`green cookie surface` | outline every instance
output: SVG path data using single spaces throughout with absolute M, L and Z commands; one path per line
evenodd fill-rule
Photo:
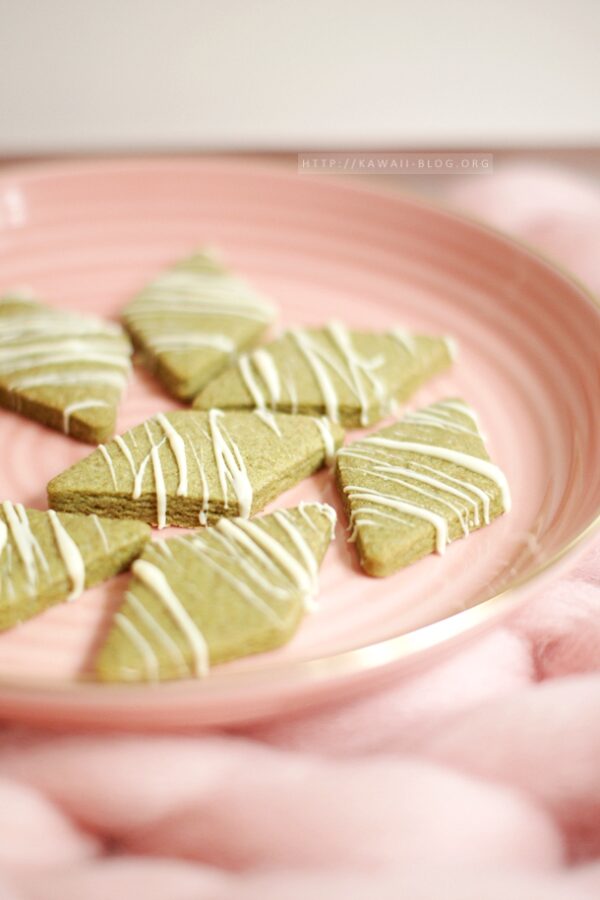
M 178 262 L 145 287 L 123 311 L 123 320 L 144 363 L 158 377 L 169 392 L 179 399 L 190 399 L 212 378 L 228 365 L 233 354 L 254 345 L 275 317 L 274 308 L 245 282 L 231 274 L 209 253 L 201 251 Z
M 55 509 L 125 518 L 135 518 L 163 527 L 168 524 L 192 527 L 214 521 L 221 516 L 250 516 L 288 489 L 321 467 L 342 443 L 343 430 L 325 420 L 302 416 L 261 414 L 257 412 L 234 412 L 181 410 L 158 415 L 98 449 L 52 480 L 48 486 L 49 505 Z
M 239 519 L 221 519 L 216 526 L 193 534 L 149 544 L 134 566 L 128 592 L 96 660 L 97 677 L 105 681 L 153 681 L 206 675 L 209 667 L 248 655 L 275 649 L 291 639 L 317 592 L 318 570 L 334 532 L 335 511 L 325 504 L 309 503 L 250 521 Z
M 116 324 L 51 308 L 36 301 L 17 296 L 0 297 L 0 405 L 82 441 L 95 444 L 113 435 L 118 404 L 130 371 L 131 344 L 123 330 Z
M 363 427 L 374 423 L 389 414 L 395 403 L 404 401 L 427 379 L 451 365 L 453 344 L 448 338 L 411 334 L 395 329 L 383 334 L 351 331 L 339 323 L 330 323 L 327 327 L 316 329 L 291 329 L 273 342 L 241 358 L 210 383 L 195 399 L 194 406 L 201 409 L 216 407 L 232 409 L 265 408 L 284 412 L 323 415 L 348 427 Z
M 150 538 L 150 528 L 143 523 L 126 521 L 118 522 L 95 517 L 26 509 L 21 505 L 5 501 L 0 504 L 0 631 L 5 630 L 41 612 L 48 607 L 66 599 L 76 599 L 83 589 L 100 582 L 125 569 L 141 552 L 144 545 Z
M 475 412 L 460 399 L 448 399 L 408 414 L 397 423 L 344 448 L 337 454 L 336 479 L 343 497 L 362 567 L 370 575 L 385 576 L 435 551 L 443 553 L 448 543 L 488 524 L 510 508 L 510 494 L 506 476 L 490 460 L 483 441 Z

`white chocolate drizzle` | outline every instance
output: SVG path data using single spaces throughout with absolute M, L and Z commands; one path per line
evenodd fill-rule
M 71 416 L 75 413 L 86 409 L 104 407 L 108 407 L 111 405 L 107 402 L 102 400 L 85 400 L 83 401 L 79 401 L 69 404 L 63 411 L 63 430 L 65 434 L 69 434 Z
M 281 432 L 274 416 L 267 408 L 265 398 L 260 388 L 253 375 L 250 363 L 250 359 L 246 354 L 238 360 L 239 369 L 245 384 L 252 398 L 255 408 L 254 413 L 281 438 Z M 255 362 L 258 354 L 265 351 L 256 351 L 252 356 Z M 263 359 L 262 365 L 263 372 L 265 364 Z M 272 374 L 269 369 L 269 378 Z
M 194 663 L 193 672 L 198 677 L 202 677 L 207 674 L 209 667 L 209 653 L 204 637 L 171 587 L 165 575 L 157 566 L 143 559 L 139 559 L 134 562 L 132 569 L 133 574 L 165 605 L 186 637 L 193 656 Z
M 156 497 L 156 522 L 161 529 L 169 522 L 169 497 L 193 497 L 194 505 L 201 504 L 197 519 L 201 525 L 207 525 L 211 503 L 220 509 L 229 510 L 243 518 L 250 518 L 253 501 L 253 486 L 242 452 L 227 427 L 228 415 L 217 408 L 204 413 L 185 413 L 159 414 L 137 427 L 137 442 L 133 430 L 98 448 L 108 468 L 113 487 L 121 494 L 129 494 L 132 500 L 138 500 L 152 490 Z M 323 418 L 313 420 L 323 445 L 323 456 L 328 462 L 334 459 L 336 445 L 330 422 Z M 275 416 L 267 409 L 253 411 L 279 438 L 283 437 Z M 189 425 L 178 425 L 177 415 L 190 416 Z M 260 412 L 274 421 L 265 421 Z M 294 438 L 286 433 L 286 440 Z M 172 483 L 177 476 L 176 488 Z
M 452 442 L 460 434 L 481 440 L 476 417 L 472 410 L 460 401 L 445 401 L 406 415 L 386 436 L 372 435 L 339 451 L 339 457 L 354 461 L 345 471 L 346 478 L 354 483 L 345 485 L 344 490 L 351 504 L 350 540 L 355 540 L 361 527 L 383 528 L 386 520 L 394 520 L 407 527 L 412 527 L 411 518 L 425 520 L 434 527 L 436 552 L 443 553 L 448 540 L 450 521 L 457 520 L 465 537 L 471 528 L 490 523 L 491 493 L 469 478 L 449 473 L 441 466 L 429 465 L 411 454 L 437 461 L 448 462 L 489 479 L 499 489 L 504 511 L 510 510 L 510 491 L 504 473 L 487 459 L 435 442 L 425 442 L 420 436 L 440 431 L 447 434 L 442 440 Z M 366 475 L 370 480 L 366 485 L 352 479 L 354 475 Z M 418 437 L 411 441 L 410 428 L 418 429 Z M 418 501 L 421 496 L 433 502 L 433 510 L 424 501 Z M 391 492 L 393 485 L 405 490 L 401 493 Z M 444 508 L 450 512 L 442 514 Z
M 79 548 L 62 524 L 55 510 L 49 510 L 48 514 L 50 519 L 59 553 L 62 559 L 70 581 L 71 589 L 67 597 L 68 602 L 77 599 L 81 594 L 85 585 L 85 564 Z
M 356 485 L 348 485 L 343 489 L 348 495 L 350 500 L 357 501 L 366 501 L 405 513 L 410 516 L 425 520 L 434 526 L 436 536 L 436 552 L 440 554 L 444 553 L 448 540 L 448 524 L 446 518 L 428 509 L 384 493 Z
M 0 520 L 0 556 L 1 556 L 7 543 L 8 532 L 6 524 Z
M 90 517 L 100 537 L 101 542 L 103 549 L 106 554 L 110 554 L 110 546 L 108 538 L 106 533 L 99 518 L 96 514 L 92 514 Z
M 99 444 L 98 449 L 101 454 L 104 458 L 108 467 L 111 477 L 115 491 L 119 491 L 116 473 L 113 462 L 107 447 L 103 444 Z
M 177 489 L 177 496 L 187 496 L 188 490 L 187 458 L 186 453 L 185 442 L 181 436 L 169 421 L 165 415 L 158 413 L 156 418 L 166 435 L 176 460 L 179 472 L 179 483 Z
M 2 508 L 18 553 L 24 568 L 28 591 L 33 593 L 38 581 L 38 573 L 37 568 L 40 564 L 47 572 L 48 564 L 33 533 L 24 507 L 20 504 L 13 504 L 9 501 L 2 501 Z
M 157 524 L 159 529 L 166 527 L 167 497 L 164 475 L 160 458 L 160 450 L 155 443 L 147 421 L 144 425 L 151 447 L 150 456 L 152 466 L 156 499 L 156 506 Z
M 63 413 L 63 431 L 68 434 L 72 416 L 81 410 L 116 405 L 125 386 L 131 366 L 130 357 L 132 347 L 119 326 L 99 320 L 45 307 L 38 303 L 10 297 L 5 300 L 19 305 L 0 318 L 0 378 L 7 390 L 15 392 L 54 387 L 65 392 L 67 399 Z M 83 388 L 88 396 L 80 396 Z M 73 399 L 68 403 L 69 393 Z
M 399 343 L 410 356 L 416 356 L 416 342 L 413 335 L 401 328 L 392 328 L 388 334 Z
M 198 563 L 216 573 L 220 579 L 235 589 L 236 596 L 249 604 L 276 629 L 285 628 L 285 623 L 268 599 L 284 604 L 299 596 L 306 610 L 314 608 L 314 598 L 317 590 L 318 560 L 292 510 L 281 510 L 262 520 L 220 519 L 216 526 L 206 531 L 152 544 L 145 550 L 156 562 L 141 558 L 132 565 L 133 574 L 169 612 L 191 652 L 193 674 L 199 678 L 207 673 L 209 665 L 209 648 L 205 637 L 181 597 L 177 596 L 169 579 L 171 573 L 178 582 L 194 568 Z M 160 646 L 181 675 L 189 669 L 178 645 L 152 614 L 137 592 L 134 579 L 116 624 L 138 653 L 148 680 L 156 680 L 160 674 L 160 658 L 155 650 Z M 318 516 L 325 516 L 333 533 L 336 519 L 335 511 L 325 504 L 305 503 L 298 508 L 302 523 L 310 532 L 319 533 Z M 193 555 L 186 559 L 184 552 Z
M 232 354 L 238 345 L 229 334 L 221 332 L 223 318 L 267 325 L 274 317 L 273 307 L 247 284 L 216 266 L 205 252 L 163 273 L 143 290 L 126 308 L 124 316 L 130 327 L 138 333 L 146 346 L 155 354 L 204 348 L 228 355 Z
M 334 436 L 331 427 L 331 421 L 325 416 L 317 418 L 313 418 L 323 442 L 325 453 L 325 462 L 328 467 L 334 464 L 336 453 L 336 445 Z
M 368 357 L 356 350 L 353 333 L 341 323 L 333 321 L 320 331 L 298 328 L 288 330 L 287 337 L 293 342 L 305 365 L 315 380 L 326 416 L 333 422 L 340 422 L 340 389 L 344 388 L 359 411 L 361 426 L 367 426 L 374 415 L 386 415 L 393 403 L 392 386 L 387 383 L 385 374 L 386 352 L 389 359 L 395 351 L 395 344 L 389 340 L 385 345 L 386 351 Z M 299 407 L 296 383 L 289 362 L 277 363 L 277 351 L 264 348 L 239 358 L 238 371 L 255 408 L 297 412 Z M 404 364 L 408 354 L 411 372 L 414 368 L 418 349 L 415 337 L 396 328 L 387 335 L 395 340 Z
M 209 427 L 212 440 L 213 450 L 219 480 L 224 499 L 224 508 L 228 509 L 228 486 L 230 482 L 238 503 L 241 518 L 249 518 L 251 510 L 253 497 L 253 489 L 247 473 L 245 464 L 237 446 L 228 435 L 224 428 L 220 427 L 219 420 L 224 415 L 222 411 L 214 409 L 209 411 Z
M 159 671 L 159 661 L 151 645 L 135 627 L 131 620 L 119 612 L 114 615 L 114 623 L 126 636 L 135 648 L 144 661 L 144 667 L 148 680 L 152 682 L 158 681 Z
M 511 500 L 510 491 L 506 477 L 499 467 L 487 460 L 456 450 L 424 443 L 371 436 L 365 439 L 367 443 L 392 449 L 402 450 L 444 460 L 477 473 L 496 483 L 501 492 L 504 511 L 509 513 L 511 506 Z

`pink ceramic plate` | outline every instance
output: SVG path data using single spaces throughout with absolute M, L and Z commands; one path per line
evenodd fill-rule
M 89 682 L 90 659 L 128 580 L 125 575 L 0 637 L 0 714 L 23 720 L 104 727 L 166 728 L 231 723 L 283 712 L 359 688 L 403 666 L 418 666 L 455 640 L 491 623 L 557 570 L 557 562 L 593 531 L 600 509 L 600 380 L 599 376 L 600 312 L 580 286 L 522 246 L 473 222 L 400 196 L 382 195 L 272 169 L 219 160 L 173 160 L 89 162 L 19 170 L 0 180 L 0 289 L 24 283 L 58 306 L 117 317 L 126 299 L 163 265 L 204 243 L 219 247 L 226 259 L 279 303 L 283 323 L 318 323 L 335 316 L 356 327 L 385 328 L 396 322 L 410 328 L 455 334 L 461 351 L 452 373 L 429 384 L 413 400 L 415 406 L 448 395 L 462 395 L 480 411 L 494 460 L 506 470 L 513 492 L 513 512 L 486 529 L 384 581 L 362 575 L 345 537 L 343 516 L 322 571 L 320 607 L 285 649 L 214 670 L 206 681 L 154 686 L 107 687 Z M 44 508 L 46 484 L 51 477 L 89 452 L 89 448 L 8 412 L 0 411 L 0 497 Z M 120 431 L 174 404 L 141 370 L 136 372 L 120 410 Z M 339 507 L 329 473 L 323 471 L 280 499 L 284 506 L 305 499 L 323 499 Z

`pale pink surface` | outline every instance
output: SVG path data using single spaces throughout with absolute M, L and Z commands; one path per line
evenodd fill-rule
M 207 161 L 129 161 L 60 168 L 5 184 L 0 233 L 5 244 L 0 266 L 0 288 L 24 282 L 55 304 L 117 316 L 127 298 L 163 265 L 203 242 L 219 246 L 226 259 L 278 301 L 282 324 L 319 323 L 334 316 L 358 327 L 405 327 L 453 334 L 461 350 L 452 371 L 426 385 L 410 403 L 415 406 L 449 395 L 463 395 L 479 411 L 494 460 L 507 472 L 513 497 L 512 514 L 451 547 L 443 559 L 433 555 L 385 580 L 370 579 L 360 572 L 352 546 L 345 541 L 343 514 L 321 573 L 320 607 L 286 648 L 216 669 L 204 685 L 187 682 L 141 691 L 73 684 L 75 677 L 90 674 L 93 654 L 123 593 L 126 575 L 87 593 L 75 604 L 62 605 L 0 637 L 0 710 L 27 721 L 161 729 L 238 723 L 346 692 L 381 668 L 388 650 L 375 647 L 363 664 L 316 672 L 302 664 L 374 644 L 467 610 L 451 627 L 461 631 L 487 613 L 478 604 L 543 563 L 579 534 L 597 510 L 600 496 L 600 440 L 594 419 L 599 409 L 597 350 L 600 339 L 600 315 L 576 285 L 524 249 L 469 222 L 399 197 L 379 196 L 271 170 Z M 0 414 L 0 497 L 43 506 L 45 483 L 55 474 L 89 452 L 89 448 L 7 412 Z M 154 380 L 137 369 L 120 409 L 119 431 L 173 405 Z M 301 499 L 325 499 L 340 508 L 330 473 L 324 470 L 277 501 L 288 506 Z M 407 665 L 418 654 L 409 647 Z M 25 683 L 41 689 L 20 690 Z
M 313 714 L 230 733 L 181 737 L 97 737 L 6 729 L 0 740 L 0 895 L 3 900 L 97 900 L 115 896 L 142 896 L 151 900 L 338 900 L 361 898 L 427 900 L 592 900 L 600 895 L 600 551 L 597 543 L 567 575 L 510 619 L 450 657 L 388 684 L 384 689 Z M 479 215 L 512 202 L 512 188 L 536 198 L 536 174 L 517 171 L 487 181 L 467 200 Z M 569 181 L 557 174 L 557 201 L 547 220 L 557 234 L 564 214 L 569 228 L 578 210 L 566 203 Z M 600 200 L 591 194 L 585 209 L 588 225 L 600 240 Z M 527 211 L 520 201 L 517 228 L 527 238 Z M 579 257 L 571 252 L 564 260 L 576 271 Z M 592 286 L 600 289 L 600 267 L 596 266 Z M 545 173 L 545 193 L 553 187 Z

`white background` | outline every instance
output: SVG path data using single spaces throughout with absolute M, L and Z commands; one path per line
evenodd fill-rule
M 297 2 L 213 0 L 0 0 L 0 154 L 121 149 L 295 149 L 415 147 L 589 146 L 600 143 L 600 0 L 467 0 L 395 2 L 388 0 L 301 0 Z

